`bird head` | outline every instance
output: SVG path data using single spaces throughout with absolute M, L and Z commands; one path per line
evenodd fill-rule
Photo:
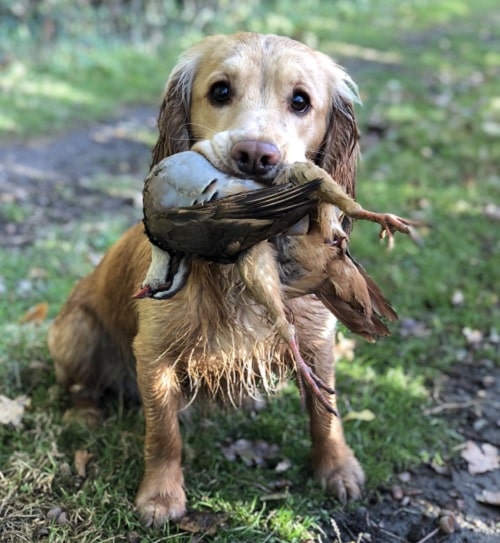
M 152 252 L 152 256 L 150 265 L 144 281 L 141 286 L 140 290 L 133 295 L 133 299 L 152 298 L 158 300 L 164 300 L 172 297 L 185 286 L 191 267 L 191 258 L 184 255 L 171 254 L 151 244 Z

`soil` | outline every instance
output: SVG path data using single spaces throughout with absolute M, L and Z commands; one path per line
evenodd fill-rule
M 46 225 L 67 224 L 93 209 L 112 214 L 130 216 L 131 223 L 139 217 L 136 199 L 132 196 L 113 196 L 109 192 L 89 187 L 85 180 L 98 174 L 116 174 L 117 168 L 122 172 L 138 177 L 138 195 L 150 161 L 150 146 L 136 140 L 137 132 L 155 124 L 156 109 L 147 107 L 136 107 L 122 111 L 118 117 L 107 122 L 92 123 L 60 136 L 13 143 L 0 143 L 0 204 L 17 204 L 30 211 L 22 221 L 11 221 L 0 211 L 0 236 L 5 246 L 28 246 L 34 243 Z M 372 492 L 359 507 L 346 509 L 334 515 L 336 526 L 323 526 L 329 540 L 335 541 L 336 529 L 340 532 L 343 541 L 358 541 L 378 543 L 403 542 L 491 543 L 500 541 L 500 507 L 481 503 L 476 499 L 486 490 L 500 493 L 500 469 L 473 475 L 468 472 L 468 463 L 457 454 L 455 459 L 440 466 L 421 465 L 407 473 L 399 474 L 394 485 Z M 500 369 L 488 360 L 476 360 L 472 349 L 470 354 L 434 385 L 436 406 L 430 415 L 444 417 L 466 441 L 471 440 L 480 445 L 490 444 L 500 449 Z M 451 535 L 445 532 L 451 523 L 453 529 Z

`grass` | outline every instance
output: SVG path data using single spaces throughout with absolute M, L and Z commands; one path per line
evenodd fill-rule
M 253 1 L 232 11 L 223 3 L 217 28 L 212 21 L 204 26 L 153 49 L 118 46 L 85 50 L 63 44 L 34 67 L 26 57 L 15 58 L 0 79 L 0 132 L 5 137 L 47 133 L 114 112 L 120 104 L 157 101 L 166 75 L 178 51 L 205 31 L 230 31 L 247 26 L 252 30 L 290 33 L 338 57 L 359 83 L 365 105 L 358 113 L 365 140 L 357 197 L 367 207 L 412 215 L 430 224 L 423 232 L 425 246 L 420 249 L 401 237 L 391 254 L 379 246 L 373 226 L 357 224 L 352 241 L 353 251 L 391 297 L 401 317 L 392 336 L 372 346 L 357 340 L 355 361 L 339 360 L 341 412 L 372 410 L 375 420 L 346 422 L 346 433 L 367 473 L 369 490 L 388 483 L 394 474 L 431 458 L 447 457 L 456 441 L 452 426 L 421 413 L 429 402 L 434 380 L 470 349 L 463 332 L 464 327 L 480 330 L 486 338 L 500 318 L 497 277 L 500 264 L 497 225 L 487 212 L 488 205 L 500 201 L 500 185 L 492 146 L 500 121 L 497 87 L 498 43 L 492 39 L 499 22 L 494 1 L 480 0 L 471 12 L 467 2 L 378 2 L 376 11 L 369 2 L 299 3 L 291 16 L 284 16 L 286 2 L 276 1 L 273 15 L 248 19 L 252 8 L 262 15 L 270 8 Z M 122 412 L 111 404 L 107 421 L 94 432 L 63 423 L 66 399 L 56 384 L 45 342 L 47 322 L 19 324 L 19 319 L 33 303 L 49 301 L 49 319 L 55 316 L 76 279 L 85 274 L 125 227 L 120 217 L 76 220 L 71 232 L 54 227 L 27 250 L 0 247 L 1 277 L 0 392 L 12 398 L 24 393 L 32 399 L 20 428 L 0 426 L 0 532 L 2 541 L 144 541 L 150 541 L 150 532 L 139 525 L 132 502 L 142 467 L 142 417 L 138 409 Z M 189 506 L 206 513 L 225 512 L 224 528 L 216 530 L 213 541 L 320 541 L 337 505 L 309 480 L 307 422 L 294 388 L 288 387 L 261 412 L 197 412 L 183 421 Z M 261 439 L 280 446 L 280 458 L 290 458 L 291 468 L 283 474 L 226 460 L 217 446 L 229 438 Z M 152 533 L 155 541 L 195 541 L 196 537 L 169 525 Z M 92 453 L 85 479 L 75 473 L 74 452 L 79 449 Z M 3 212 L 9 221 L 22 221 L 30 211 L 10 204 Z M 494 344 L 485 342 L 474 356 L 495 359 Z M 68 516 L 48 515 L 57 506 Z M 106 186 L 106 178 L 95 178 L 95 186 Z M 122 190 L 136 181 L 120 179 Z

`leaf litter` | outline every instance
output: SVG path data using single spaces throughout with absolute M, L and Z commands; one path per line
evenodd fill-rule
M 231 462 L 240 461 L 249 467 L 256 467 L 268 469 L 274 469 L 277 473 L 282 473 L 291 467 L 291 461 L 281 456 L 279 446 L 275 444 L 271 444 L 263 440 L 250 440 L 241 438 L 234 441 L 228 438 L 221 447 L 222 453 L 226 459 Z

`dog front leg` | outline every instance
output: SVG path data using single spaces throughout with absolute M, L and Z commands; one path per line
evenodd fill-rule
M 327 491 L 335 496 L 343 503 L 360 498 L 365 477 L 362 469 L 352 450 L 345 441 L 341 419 L 327 410 L 317 397 L 307 389 L 306 401 L 310 419 L 310 432 L 312 443 L 312 461 L 314 476 Z M 298 339 L 305 359 L 319 379 L 331 388 L 335 390 L 335 370 L 333 348 L 335 325 L 332 315 L 326 312 L 318 300 L 310 299 L 305 302 L 305 298 L 289 301 L 288 304 L 294 313 Z M 331 402 L 332 410 L 337 410 L 337 395 L 328 395 L 328 401 Z M 307 312 L 300 306 L 307 302 Z
M 342 503 L 360 498 L 365 477 L 362 469 L 352 450 L 346 442 L 340 417 L 328 412 L 315 396 L 308 394 L 307 399 L 307 404 L 310 420 L 310 431 L 312 443 L 312 461 L 314 476 L 326 491 L 332 494 Z M 324 358 L 320 359 L 316 358 L 311 364 L 317 376 L 324 382 L 333 388 L 335 387 L 333 360 Z M 336 395 L 330 397 L 333 409 L 337 410 Z
M 140 354 L 137 358 L 137 371 L 139 388 L 142 396 L 146 430 L 145 439 L 145 468 L 144 475 L 137 494 L 135 502 L 142 520 L 146 525 L 160 526 L 168 520 L 176 520 L 183 516 L 186 510 L 181 463 L 181 454 L 182 444 L 179 426 L 178 413 L 181 394 L 175 368 L 162 356 L 154 360 L 141 358 Z

